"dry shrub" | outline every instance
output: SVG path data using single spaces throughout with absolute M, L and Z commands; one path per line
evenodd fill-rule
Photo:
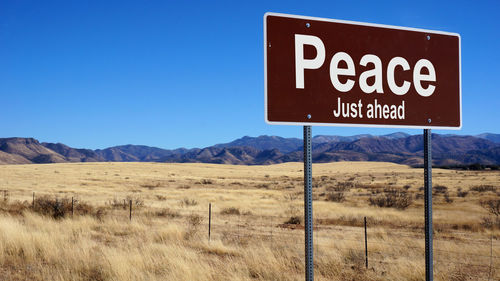
M 113 199 L 107 202 L 106 201 L 106 205 L 111 207 L 113 209 L 127 209 L 129 202 L 125 199 L 121 200 L 116 198 L 113 198 Z
M 138 197 L 127 196 L 125 199 L 128 204 L 129 204 L 130 201 L 132 201 L 133 206 L 137 208 L 140 207 L 144 207 L 144 203 L 143 199 L 142 199 Z
M 32 211 L 39 214 L 52 217 L 56 219 L 64 217 L 68 211 L 65 207 L 66 207 L 64 203 L 58 198 L 52 198 L 48 196 L 41 196 L 36 199 L 32 208 Z M 69 205 L 69 211 L 71 211 L 71 205 Z
M 255 188 L 269 189 L 269 184 L 259 184 L 255 186 L 257 187 Z
M 168 208 L 164 208 L 160 210 L 155 212 L 154 213 L 155 216 L 160 217 L 174 218 L 181 217 L 180 213 L 176 211 L 172 210 Z
M 238 208 L 232 207 L 228 207 L 230 208 L 224 208 L 220 213 L 224 215 L 240 215 L 240 210 Z
M 490 192 L 496 192 L 496 187 L 491 185 L 477 185 L 479 186 L 474 186 L 470 188 L 471 191 L 484 192 L 492 191 Z
M 327 189 L 332 190 L 338 192 L 345 192 L 350 190 L 350 189 L 355 187 L 355 185 L 353 182 L 347 181 L 345 182 L 338 182 L 336 186 L 330 187 Z
M 160 182 L 147 182 L 142 184 L 139 186 L 152 190 L 154 189 L 162 186 L 162 183 Z
M 465 197 L 468 195 L 469 191 L 463 191 L 459 190 L 458 192 L 457 190 L 457 196 L 460 197 L 464 198 Z
M 297 225 L 301 224 L 302 219 L 301 218 L 300 216 L 291 216 L 288 220 L 283 223 L 288 224 L 292 224 Z
M 434 193 L 434 194 L 438 194 L 440 193 L 442 194 L 446 194 L 448 191 L 448 187 L 441 185 L 437 185 L 433 187 Z
M 32 202 L 24 201 L 19 201 L 3 202 L 0 205 L 0 211 L 13 215 L 22 216 L 25 211 L 31 211 L 38 214 L 51 217 L 55 219 L 63 218 L 71 215 L 72 204 L 71 199 L 65 198 L 59 198 L 47 196 L 42 196 L 35 199 L 35 203 L 33 206 Z M 74 200 L 74 215 L 87 215 L 96 216 L 97 210 L 91 205 L 83 201 L 78 200 Z
M 383 194 L 375 197 L 370 197 L 369 200 L 370 205 L 374 205 L 380 207 L 392 208 L 396 208 L 402 210 L 406 209 L 411 205 L 413 200 L 411 196 L 408 192 L 397 189 L 386 189 Z
M 495 218 L 489 217 L 483 217 L 482 219 L 481 226 L 488 229 L 500 229 L 500 218 L 498 217 L 493 217 Z
M 341 202 L 345 201 L 345 196 L 344 192 L 331 192 L 327 194 L 326 199 L 328 201 L 337 202 Z
M 203 179 L 200 181 L 195 182 L 195 184 L 202 184 L 209 185 L 214 184 L 214 181 L 210 179 Z
M 35 199 L 35 204 L 31 208 L 32 211 L 41 215 L 53 217 L 54 219 L 58 219 L 66 217 L 67 215 L 71 215 L 72 202 L 69 198 L 65 198 L 61 199 L 48 196 L 42 196 Z M 77 215 L 96 215 L 95 208 L 89 204 L 83 201 L 75 200 L 74 203 L 74 213 Z
M 25 210 L 27 210 L 32 206 L 30 202 L 24 201 L 23 202 L 19 201 L 7 202 L 3 201 L 0 205 L 0 211 L 6 213 L 8 213 L 12 215 L 16 215 L 21 216 Z
M 364 267 L 365 265 L 365 259 L 364 252 L 360 250 L 350 249 L 344 254 L 343 259 L 346 264 L 348 264 L 352 265 L 353 269 L 360 269 Z
M 160 201 L 165 201 L 166 200 L 166 196 L 160 195 L 156 195 L 156 198 Z
M 198 232 L 200 224 L 201 226 L 202 221 L 202 217 L 200 215 L 194 214 L 192 214 L 188 216 L 187 220 L 188 226 L 184 235 L 184 239 L 189 240 L 195 236 Z
M 198 202 L 194 199 L 185 198 L 183 199 L 178 203 L 183 207 L 186 206 L 190 207 L 188 206 L 194 206 L 198 205 Z
M 482 207 L 486 209 L 489 213 L 496 216 L 496 217 L 500 216 L 500 199 L 492 199 L 488 200 L 482 201 L 480 203 Z
M 97 220 L 102 221 L 103 221 L 104 218 L 107 213 L 107 212 L 106 208 L 102 207 L 98 207 L 93 215 Z
M 86 201 L 75 200 L 74 207 L 74 214 L 77 215 L 95 215 L 97 211 L 96 210 L 93 206 L 85 202 Z
M 455 266 L 451 268 L 451 269 L 446 275 L 446 280 L 453 281 L 461 281 L 478 280 L 482 280 L 477 277 L 480 276 L 482 272 L 483 274 L 484 268 L 482 267 L 478 267 L 459 265 L 455 265 Z M 488 279 L 483 279 L 486 280 L 490 280 Z

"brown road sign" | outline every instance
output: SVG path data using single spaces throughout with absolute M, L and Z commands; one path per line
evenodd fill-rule
M 265 103 L 266 121 L 271 124 L 357 126 L 457 129 L 461 129 L 461 85 L 460 38 L 459 34 L 445 32 L 307 17 L 270 13 L 266 13 L 264 17 L 265 87 Z

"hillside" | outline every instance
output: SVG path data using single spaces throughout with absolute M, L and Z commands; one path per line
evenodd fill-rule
M 37 140 L 32 138 L 6 138 L 0 139 L 0 164 L 58 163 L 71 162 L 141 162 L 210 163 L 247 165 L 270 164 L 302 161 L 302 140 L 295 138 L 286 138 L 275 136 L 266 136 L 252 137 L 246 136 L 228 143 L 218 144 L 209 147 L 188 149 L 182 148 L 171 150 L 141 145 L 125 145 L 95 150 L 73 148 L 60 143 L 41 143 Z M 313 137 L 313 161 L 320 163 L 343 161 L 382 161 L 417 166 L 423 164 L 423 139 L 421 135 L 410 135 L 403 133 L 395 133 L 389 135 L 379 136 L 367 135 L 345 136 L 329 136 L 321 135 Z M 500 165 L 500 144 L 490 140 L 495 140 L 495 134 L 483 134 L 476 136 L 443 135 L 433 134 L 432 151 L 434 165 L 468 165 L 477 163 L 485 165 Z

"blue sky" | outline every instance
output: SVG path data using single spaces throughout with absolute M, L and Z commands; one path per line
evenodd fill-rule
M 463 129 L 459 131 L 435 131 L 441 133 L 474 134 L 485 132 L 500 133 L 500 91 L 497 85 L 500 74 L 499 1 L 374 1 L 89 1 L 0 1 L 0 137 L 33 137 L 45 142 L 61 142 L 74 147 L 99 148 L 123 144 L 141 144 L 165 148 L 200 147 L 233 140 L 242 136 L 275 135 L 302 138 L 302 128 L 298 126 L 271 126 L 264 122 L 263 42 L 263 16 L 266 11 L 448 31 L 460 33 L 462 38 Z M 416 134 L 422 130 L 325 127 L 313 127 L 313 134 L 348 135 L 365 133 L 382 134 L 400 131 Z

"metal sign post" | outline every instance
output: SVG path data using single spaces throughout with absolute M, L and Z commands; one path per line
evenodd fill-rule
M 425 259 L 426 277 L 426 281 L 433 281 L 433 233 L 432 210 L 432 168 L 431 145 L 431 129 L 424 129 L 424 179 L 425 221 Z
M 311 126 L 303 126 L 304 137 L 303 139 L 304 143 L 303 147 L 304 157 L 304 208 L 305 230 L 305 267 L 306 281 L 314 281 L 313 253 L 313 217 L 312 194 L 312 159 L 311 136 Z

